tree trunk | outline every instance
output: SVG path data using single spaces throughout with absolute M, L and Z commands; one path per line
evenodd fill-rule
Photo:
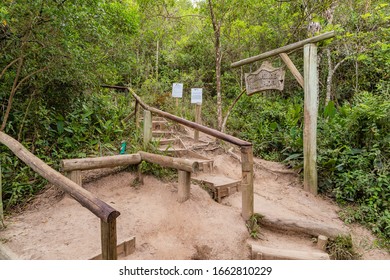
M 19 62 L 16 74 L 9 98 L 5 114 L 4 113 L 3 121 L 1 126 L 0 131 L 4 131 L 9 115 L 11 107 L 12 107 L 13 98 L 16 91 L 17 86 L 21 71 L 22 68 L 24 63 L 24 59 L 22 57 L 19 61 Z
M 245 88 L 244 88 L 239 95 L 238 95 L 229 108 L 225 117 L 222 124 L 221 128 L 221 132 L 225 133 L 226 128 L 227 120 L 230 115 L 231 112 L 235 105 L 241 97 L 246 90 Z
M 156 44 L 156 66 L 155 64 L 156 70 L 155 68 L 156 74 L 155 72 L 156 77 L 156 81 L 158 81 L 158 77 L 159 65 L 159 39 L 157 39 Z
M 222 126 L 222 102 L 221 81 L 221 63 L 222 57 L 220 41 L 220 27 L 218 27 L 218 31 L 215 36 L 216 36 L 216 40 L 217 38 L 215 47 L 216 59 L 216 83 L 217 103 L 217 111 L 218 129 L 221 130 Z
M 210 14 L 212 22 L 214 33 L 214 38 L 215 40 L 214 45 L 215 49 L 216 77 L 216 82 L 217 104 L 217 112 L 218 130 L 222 130 L 222 103 L 221 80 L 221 69 L 222 53 L 220 37 L 221 26 L 221 22 L 217 22 L 217 20 L 214 13 L 213 6 L 211 0 L 209 0 L 208 3 L 209 4 Z
M 329 48 L 327 48 L 326 51 L 328 62 L 328 73 L 326 83 L 326 92 L 325 105 L 326 107 L 331 99 L 332 91 L 332 89 L 333 71 L 333 69 L 331 57 L 331 52 Z

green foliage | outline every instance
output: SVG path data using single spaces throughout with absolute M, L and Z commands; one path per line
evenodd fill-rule
M 262 214 L 254 213 L 249 219 L 246 223 L 246 226 L 251 237 L 255 239 L 260 239 L 261 237 L 261 231 L 260 233 L 261 226 L 260 228 L 261 221 L 263 218 Z
M 390 204 L 390 104 L 388 95 L 385 91 L 382 95 L 375 95 L 365 92 L 361 92 L 352 100 L 352 104 L 347 103 L 337 109 L 331 101 L 324 109 L 318 120 L 318 168 L 319 190 L 333 197 L 340 203 L 352 203 L 359 205 L 352 221 L 358 221 L 367 225 L 372 231 L 385 238 L 390 238 L 389 208 Z M 303 143 L 302 138 L 303 104 L 302 97 L 295 96 L 287 99 L 280 97 L 264 96 L 258 95 L 249 98 L 245 97 L 238 104 L 228 126 L 238 136 L 251 141 L 254 145 L 254 151 L 257 155 L 267 159 L 284 161 L 299 170 L 303 167 Z M 245 119 L 239 116 L 246 115 Z
M 123 123 L 122 119 L 129 113 L 127 107 L 128 101 L 126 97 L 120 94 L 111 92 L 107 94 L 103 93 L 96 93 L 74 101 L 73 106 L 65 116 L 49 110 L 42 103 L 38 106 L 35 119 L 28 120 L 26 126 L 32 128 L 26 131 L 22 144 L 55 169 L 59 169 L 60 160 L 68 158 L 80 158 L 90 156 L 98 156 L 119 154 L 120 140 L 125 140 L 129 143 L 127 153 L 131 153 L 139 150 L 141 139 L 133 123 Z M 43 188 L 47 182 L 21 162 L 3 145 L 0 148 L 1 163 L 3 172 L 3 198 L 7 209 L 26 200 Z M 14 129 L 10 126 L 10 131 Z
M 326 247 L 326 250 L 330 256 L 331 259 L 336 260 L 354 260 L 359 259 L 359 255 L 354 251 L 353 246 L 352 239 L 350 235 L 346 236 L 337 236 L 334 240 L 330 239 Z

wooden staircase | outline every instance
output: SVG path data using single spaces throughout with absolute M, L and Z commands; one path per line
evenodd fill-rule
M 158 117 L 154 117 L 152 121 L 152 141 L 158 142 L 160 151 L 165 152 L 170 156 L 184 158 L 199 161 L 199 173 L 193 174 L 191 176 L 192 181 L 196 182 L 206 189 L 214 200 L 221 203 L 222 199 L 236 192 L 240 191 L 241 181 L 224 176 L 218 175 L 214 173 L 214 160 L 206 157 L 188 148 L 181 139 L 180 137 L 175 136 L 175 133 L 172 129 L 172 127 L 166 119 Z

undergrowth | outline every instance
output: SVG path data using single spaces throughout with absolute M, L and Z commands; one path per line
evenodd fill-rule
M 248 220 L 246 223 L 246 226 L 251 237 L 255 239 L 261 239 L 261 228 L 260 224 L 263 217 L 262 215 L 258 213 L 254 213 Z
M 332 260 L 356 260 L 360 258 L 359 254 L 356 253 L 353 247 L 352 239 L 350 235 L 346 236 L 339 236 L 334 239 L 330 239 L 327 244 L 326 249 L 326 250 Z
M 317 139 L 317 160 L 319 191 L 335 200 L 344 208 L 354 204 L 353 211 L 349 211 L 344 219 L 351 222 L 358 222 L 366 226 L 380 238 L 384 240 L 383 244 L 389 243 L 390 237 L 390 103 L 389 93 L 376 94 L 365 92 L 360 92 L 350 101 L 338 106 L 331 102 L 325 107 L 320 107 L 318 120 Z M 303 169 L 303 96 L 299 92 L 292 96 L 272 96 L 255 95 L 249 98 L 245 96 L 238 103 L 229 121 L 229 129 L 237 136 L 253 143 L 255 155 L 268 160 L 282 161 L 299 172 Z

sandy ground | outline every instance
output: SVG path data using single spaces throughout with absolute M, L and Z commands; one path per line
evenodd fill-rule
M 83 184 L 85 188 L 122 213 L 117 220 L 118 244 L 132 237 L 136 236 L 136 251 L 126 259 L 250 259 L 250 244 L 255 243 L 270 247 L 303 250 L 316 250 L 313 237 L 261 228 L 261 240 L 254 240 L 250 238 L 245 224 L 241 217 L 241 193 L 236 193 L 224 199 L 220 204 L 211 199 L 207 192 L 195 184 L 191 184 L 191 195 L 189 200 L 183 203 L 177 203 L 177 181 L 164 182 L 150 176 L 146 176 L 144 185 L 132 186 L 136 174 L 126 171 L 112 173 L 105 171 L 84 172 L 82 176 L 92 182 Z M 7 228 L 0 232 L 0 241 L 22 259 L 90 259 L 100 253 L 100 220 L 67 195 L 59 195 L 57 188 L 51 187 L 47 192 L 39 196 L 22 212 L 8 216 L 6 220 Z M 354 244 L 362 259 L 390 259 L 390 254 L 375 247 L 375 240 L 368 230 L 356 225 L 346 227 L 338 217 L 339 208 L 329 200 L 304 192 L 299 177 L 281 164 L 255 158 L 254 203 L 256 212 L 272 218 L 282 218 L 316 222 L 349 231 L 353 238 Z M 214 160 L 215 174 L 223 175 L 240 180 L 241 166 L 238 160 L 226 152 L 230 147 L 211 144 L 197 151 Z M 201 135 L 206 143 L 211 141 L 205 135 Z M 97 175 L 105 175 L 99 179 Z

